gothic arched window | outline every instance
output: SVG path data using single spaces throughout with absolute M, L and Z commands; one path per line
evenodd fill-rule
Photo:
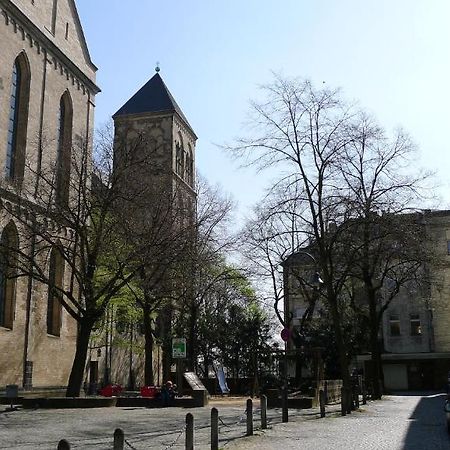
M 61 299 L 61 290 L 63 287 L 64 265 L 64 261 L 60 251 L 57 247 L 53 247 L 50 256 L 49 272 L 48 293 L 47 316 L 47 333 L 56 336 L 60 336 L 62 307 L 60 299 Z
M 70 173 L 72 136 L 72 129 L 73 115 L 72 102 L 69 93 L 67 92 L 63 94 L 60 100 L 58 119 L 57 146 L 56 170 L 55 181 L 55 193 L 56 203 L 63 206 L 68 205 Z
M 188 151 L 186 159 L 186 169 L 187 183 L 191 186 L 193 186 L 194 178 L 194 165 L 193 154 L 192 149 L 190 145 L 188 145 Z
M 15 313 L 16 279 L 16 265 L 14 262 L 16 257 L 16 253 L 18 249 L 18 238 L 17 229 L 12 221 L 4 229 L 1 237 L 0 256 L 0 326 L 7 328 L 12 329 Z
M 24 173 L 26 140 L 28 117 L 30 77 L 30 72 L 28 62 L 24 53 L 21 53 L 16 59 L 14 63 L 12 75 L 7 140 L 5 170 L 7 178 L 21 184 Z
M 183 164 L 183 149 L 181 145 L 177 143 L 176 148 L 176 173 L 180 176 L 182 176 Z

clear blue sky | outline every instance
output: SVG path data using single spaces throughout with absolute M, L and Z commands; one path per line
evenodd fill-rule
M 97 81 L 103 92 L 97 96 L 96 124 L 103 123 L 154 74 L 155 62 L 159 61 L 163 78 L 199 137 L 197 148 L 197 168 L 213 183 L 218 182 L 239 201 L 241 214 L 263 195 L 263 188 L 271 174 L 258 175 L 249 170 L 243 171 L 213 144 L 230 141 L 239 134 L 248 108 L 248 100 L 258 96 L 258 86 L 272 80 L 272 70 L 286 75 L 310 78 L 317 86 L 324 81 L 331 87 L 341 87 L 346 98 L 357 100 L 378 118 L 380 123 L 388 129 L 401 125 L 408 131 L 421 149 L 423 165 L 437 172 L 442 185 L 443 208 L 450 206 L 450 142 L 447 136 L 449 130 L 450 80 L 450 0 L 174 0 L 161 2 L 153 0 L 76 0 L 93 62 L 99 67 Z

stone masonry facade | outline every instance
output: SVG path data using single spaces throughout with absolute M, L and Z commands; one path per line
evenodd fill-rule
M 94 114 L 95 96 L 99 91 L 95 83 L 96 68 L 90 59 L 74 0 L 0 0 L 0 168 L 0 179 L 4 178 L 7 155 L 8 123 L 10 114 L 13 70 L 16 59 L 20 57 L 24 68 L 29 74 L 29 96 L 27 104 L 19 107 L 27 109 L 27 123 L 21 130 L 23 140 L 24 168 L 22 189 L 18 190 L 12 185 L 1 183 L 10 194 L 7 201 L 14 202 L 14 196 L 27 196 L 28 201 L 33 201 L 32 193 L 37 181 L 37 174 L 40 169 L 54 167 L 57 153 L 58 129 L 58 117 L 62 95 L 70 99 L 72 111 L 71 140 L 75 153 L 77 144 L 85 143 L 91 148 Z M 75 348 L 77 329 L 76 322 L 62 309 L 60 336 L 47 334 L 47 287 L 27 277 L 17 278 L 12 327 L 0 327 L 0 385 L 13 384 L 29 388 L 60 387 L 67 385 Z M 2 207 L 0 211 L 0 233 L 12 220 Z M 19 224 L 15 224 L 18 231 L 18 240 L 26 239 L 21 232 Z M 64 270 L 65 283 L 70 276 L 69 271 Z M 39 195 L 39 191 L 34 191 L 34 195 Z

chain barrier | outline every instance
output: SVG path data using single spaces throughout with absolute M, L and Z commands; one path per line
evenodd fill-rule
M 177 443 L 180 438 L 184 433 L 186 428 L 184 428 L 180 430 L 178 435 L 174 441 L 170 444 L 165 447 L 164 450 L 167 450 L 171 448 Z
M 224 422 L 220 416 L 218 416 L 218 419 L 223 426 L 228 427 L 232 427 L 233 425 L 237 425 L 241 423 L 245 419 L 246 421 L 246 418 L 247 408 L 246 408 L 243 415 L 239 416 L 239 418 L 236 422 L 232 422 L 228 424 Z
M 124 440 L 124 441 L 127 446 L 132 450 L 139 450 L 131 444 L 125 437 Z

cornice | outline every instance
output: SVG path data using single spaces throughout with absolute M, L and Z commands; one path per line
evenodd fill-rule
M 183 118 L 182 116 L 175 111 L 174 118 L 177 119 L 177 125 L 181 128 L 182 128 L 184 132 L 190 135 L 195 145 L 196 142 L 198 138 L 195 133 L 190 126 Z
M 88 89 L 94 96 L 102 90 L 71 60 L 47 37 L 43 34 L 41 30 L 32 22 L 13 4 L 8 0 L 0 0 L 0 13 L 4 16 L 6 26 L 13 26 L 14 32 L 22 34 L 22 40 L 28 41 L 30 48 L 34 47 L 38 54 L 43 53 L 46 55 L 47 61 L 60 71 L 62 75 L 66 75 L 67 79 L 72 79 L 72 83 L 84 92 Z
M 169 111 L 165 110 L 166 111 L 160 111 L 143 113 L 122 115 L 113 115 L 112 118 L 115 122 L 126 122 L 133 121 L 139 119 L 143 120 L 148 119 L 156 119 L 171 118 L 177 120 L 177 125 L 184 128 L 182 129 L 189 134 L 190 134 L 195 144 L 196 140 L 198 139 L 196 135 L 188 123 L 174 110 Z

